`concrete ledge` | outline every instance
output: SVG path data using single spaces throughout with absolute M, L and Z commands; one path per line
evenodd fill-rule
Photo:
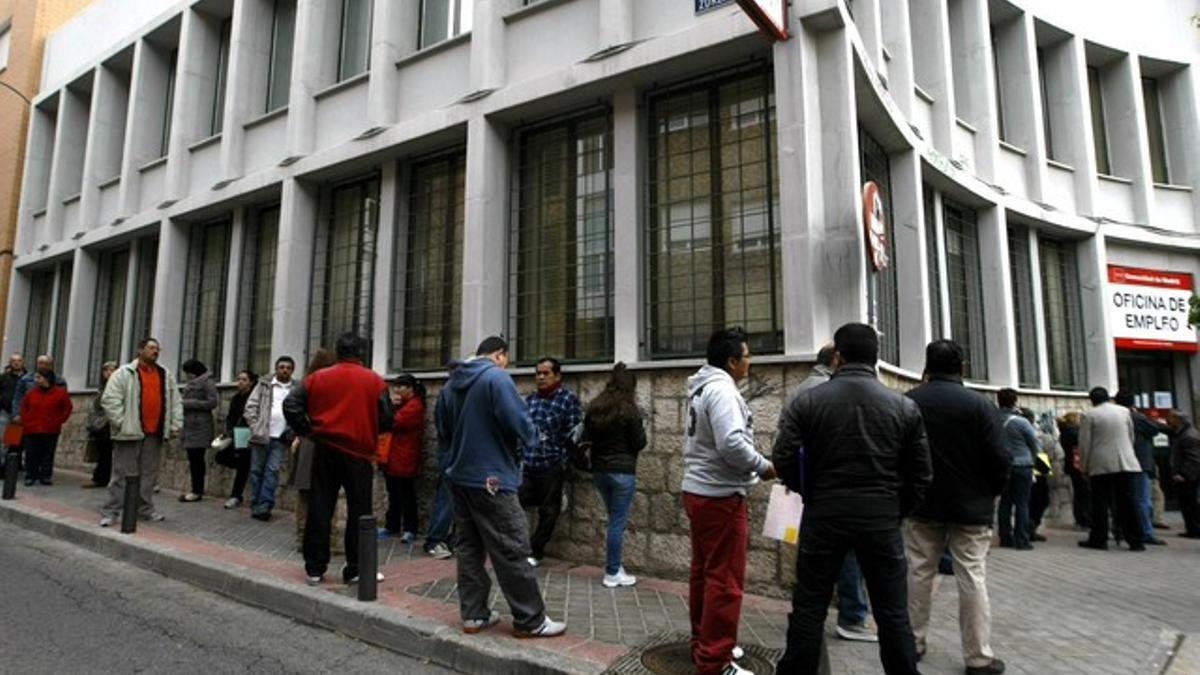
M 335 631 L 385 649 L 467 673 L 494 675 L 596 675 L 602 671 L 601 666 L 542 650 L 523 649 L 498 640 L 464 635 L 454 626 L 403 613 L 375 603 L 361 603 L 343 594 L 291 584 L 270 577 L 255 575 L 252 570 L 236 565 L 223 565 L 111 529 L 104 529 L 23 505 L 19 500 L 0 502 L 0 521 L 16 525 L 199 587 L 307 624 Z

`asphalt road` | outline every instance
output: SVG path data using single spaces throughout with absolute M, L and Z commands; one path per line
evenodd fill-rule
M 104 673 L 222 674 L 367 673 L 450 675 L 453 671 L 375 647 L 276 615 L 10 525 L 0 523 L 0 673 L 18 675 Z

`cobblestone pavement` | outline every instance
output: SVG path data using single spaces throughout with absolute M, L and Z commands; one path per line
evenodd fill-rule
M 1200 559 L 1200 541 L 1180 539 L 1165 532 L 1169 545 L 1138 554 L 1121 549 L 1104 552 L 1077 548 L 1081 533 L 1048 529 L 1049 540 L 1030 553 L 996 548 L 989 558 L 988 574 L 993 616 L 993 648 L 1009 665 L 1009 672 L 1041 675 L 1059 673 L 1139 673 L 1165 633 L 1200 633 L 1200 594 L 1196 582 Z M 600 586 L 600 568 L 550 561 L 538 571 L 550 615 L 568 620 L 571 634 L 588 644 L 593 662 L 614 661 L 629 649 L 665 631 L 687 632 L 686 584 L 643 577 L 635 588 L 613 591 Z M 295 583 L 303 583 L 291 515 L 282 511 L 268 524 L 248 518 L 247 509 L 223 510 L 217 498 L 190 505 L 177 502 L 173 493 L 163 492 L 156 503 L 168 520 L 140 527 L 155 528 L 290 567 L 295 564 Z M 416 549 L 391 539 L 381 543 L 380 566 L 389 578 L 381 587 L 381 599 L 408 597 L 415 607 L 442 606 L 435 614 L 440 620 L 453 621 L 456 598 L 453 561 L 433 561 Z M 936 675 L 963 672 L 957 625 L 957 592 L 951 577 L 945 577 L 936 594 L 927 654 L 921 665 L 922 672 Z M 783 647 L 788 605 L 777 600 L 747 595 L 739 638 L 743 644 L 774 648 Z M 78 513 L 95 512 L 104 496 L 97 490 L 80 490 L 77 475 L 59 471 L 54 487 L 21 488 L 20 495 L 31 499 L 53 501 Z M 833 673 L 880 673 L 876 645 L 837 640 L 829 630 L 829 653 Z M 495 590 L 494 607 L 508 609 Z M 335 559 L 330 568 L 336 572 L 341 562 Z

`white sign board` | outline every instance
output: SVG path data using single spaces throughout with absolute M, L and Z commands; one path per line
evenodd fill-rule
M 1189 301 L 1193 293 L 1193 280 L 1190 274 L 1109 265 L 1107 302 L 1109 323 L 1118 349 L 1197 352 L 1196 331 L 1188 325 L 1190 305 Z

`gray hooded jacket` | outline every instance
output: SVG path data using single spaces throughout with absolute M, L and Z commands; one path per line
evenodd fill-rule
M 683 492 L 717 498 L 744 494 L 759 481 L 758 475 L 768 469 L 769 461 L 755 449 L 752 416 L 732 377 L 725 370 L 706 364 L 688 380 L 687 417 L 685 421 Z

